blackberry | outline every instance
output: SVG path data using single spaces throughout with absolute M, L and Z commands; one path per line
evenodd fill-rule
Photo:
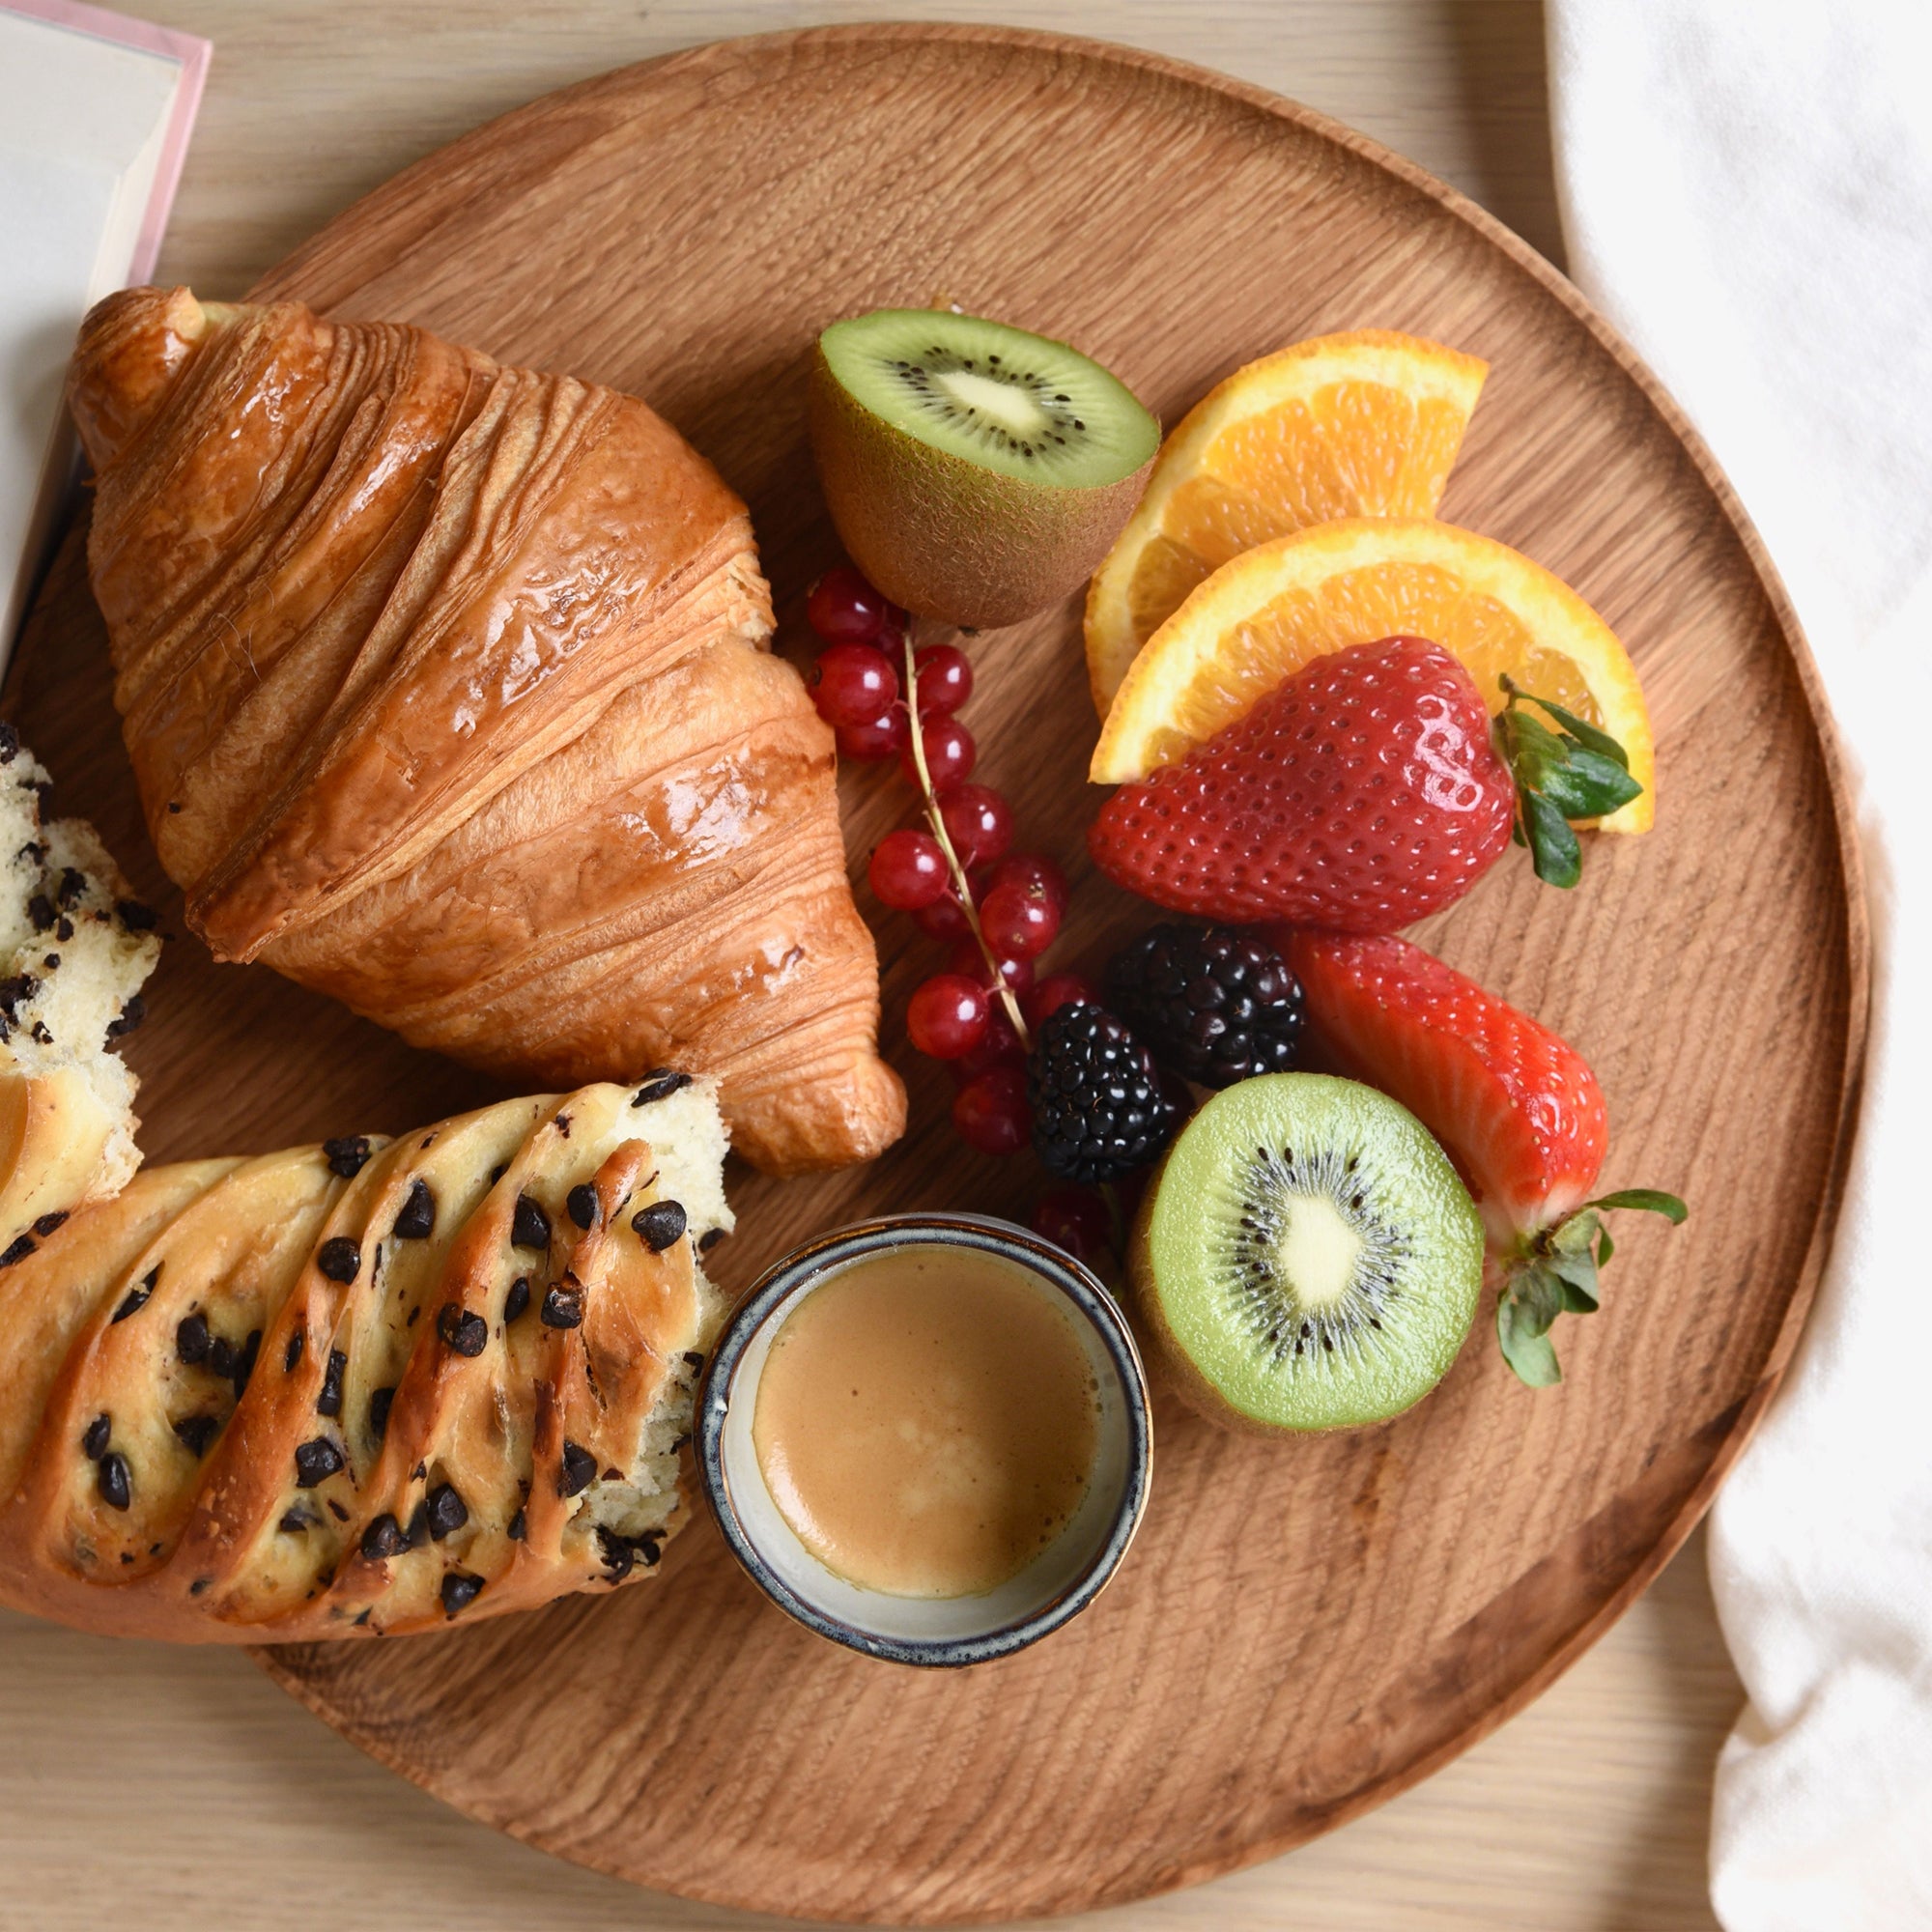
M 1153 1158 L 1170 1137 L 1174 1119 L 1151 1056 L 1119 1018 L 1094 1004 L 1076 1003 L 1057 1009 L 1042 1024 L 1028 1063 L 1027 1091 L 1033 1117 L 1032 1143 L 1043 1165 L 1055 1175 L 1084 1185 L 1116 1180 Z
M 1257 936 L 1235 928 L 1168 923 L 1154 926 L 1113 958 L 1107 982 L 1114 1005 L 1173 1070 L 1199 1084 L 1219 1089 L 1259 1074 L 1293 1068 L 1304 1016 L 1302 988 L 1279 953 Z

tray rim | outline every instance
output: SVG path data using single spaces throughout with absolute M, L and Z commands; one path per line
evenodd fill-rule
M 350 215 L 366 216 L 518 122 L 563 102 L 631 86 L 647 74 L 696 74 L 801 48 L 932 43 L 1008 47 L 1040 56 L 1133 70 L 1218 95 L 1296 128 L 1395 179 L 1471 229 L 1586 329 L 1628 376 L 1690 460 L 1745 554 L 1799 678 L 1830 792 L 1842 890 L 1848 985 L 1844 1050 L 1830 1163 L 1804 1257 L 1759 1381 L 1745 1398 L 1702 1479 L 1622 1586 L 1516 1687 L 1437 1748 L 1349 1795 L 1312 1831 L 1290 1829 L 1219 1854 L 1178 1860 L 1151 1885 L 1104 1892 L 1057 1912 L 1092 1911 L 1189 1887 L 1280 1856 L 1423 1781 L 1533 1702 L 1622 1616 L 1682 1548 L 1753 1435 L 1791 1363 L 1829 1257 L 1844 1194 L 1864 1075 L 1871 993 L 1870 919 L 1853 778 L 1807 639 L 1775 563 L 1741 499 L 1700 433 L 1640 355 L 1560 270 L 1474 200 L 1367 134 L 1298 101 L 1210 68 L 1122 43 L 1048 30 L 962 22 L 858 22 L 724 38 L 647 58 L 537 96 L 424 156 L 342 211 L 252 285 L 247 299 L 275 298 Z M 633 1884 L 644 1883 L 581 1848 L 560 1846 L 513 1820 L 488 1818 L 449 1798 L 424 1773 L 345 1718 L 270 1644 L 246 1652 L 271 1681 L 370 1757 L 475 1821 L 577 1864 Z M 723 1888 L 681 1886 L 673 1895 L 748 1912 L 771 1911 Z M 867 1917 L 860 1923 L 1001 1923 L 999 1912 L 940 1913 L 904 1920 Z

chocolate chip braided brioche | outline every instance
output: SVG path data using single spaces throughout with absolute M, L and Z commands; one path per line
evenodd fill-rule
M 160 945 L 154 913 L 136 900 L 92 826 L 78 819 L 43 820 L 51 779 L 6 723 L 0 723 L 0 1270 L 17 1264 L 82 1203 L 113 1195 L 139 1166 L 132 1103 L 138 1084 L 112 1046 L 143 1017 L 140 989 L 156 962 Z
M 689 1430 L 694 1382 L 723 1312 L 696 1254 L 732 1221 L 722 1191 L 724 1132 L 711 1084 L 666 1072 L 634 1090 L 607 1085 L 506 1102 L 390 1141 L 360 1137 L 267 1155 L 149 1168 L 114 1198 L 78 1211 L 0 1278 L 0 1602 L 93 1631 L 191 1641 L 278 1641 L 420 1632 L 635 1578 L 653 1567 L 684 1511 L 677 1451 Z

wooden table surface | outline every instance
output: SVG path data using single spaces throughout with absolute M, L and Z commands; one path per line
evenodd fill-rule
M 124 0 L 150 17 L 212 37 L 216 59 L 159 272 L 229 298 L 352 199 L 486 117 L 586 74 L 721 35 L 868 17 L 1001 20 L 1122 40 L 1236 73 L 1350 121 L 1459 185 L 1559 262 L 1540 9 L 1534 0 L 914 0 L 810 6 L 777 0 Z M 239 1655 L 95 1640 L 0 1611 L 0 1921 L 19 1932 L 72 1932 L 118 1920 L 156 1932 L 232 1923 L 258 1932 L 355 1932 L 411 1922 L 483 1932 L 530 1927 L 747 1927 L 767 1922 L 635 1890 L 488 1833 L 383 1771 L 286 1699 Z M 1743 1698 L 1714 1620 L 1699 1534 L 1627 1618 L 1536 1706 L 1428 1783 L 1300 1852 L 1200 1889 L 1094 1917 L 1106 1928 L 1295 1928 L 1297 1932 L 1525 1927 L 1540 1932 L 1666 1932 L 1714 1926 L 1703 1885 L 1712 1762 Z

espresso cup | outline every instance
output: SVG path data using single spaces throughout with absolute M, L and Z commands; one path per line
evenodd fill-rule
M 731 1317 L 713 1353 L 697 1400 L 695 1444 L 699 1480 L 725 1540 L 748 1574 L 781 1609 L 822 1637 L 881 1660 L 916 1666 L 961 1667 L 1012 1654 L 1067 1624 L 1097 1597 L 1123 1559 L 1144 1513 L 1151 1476 L 1151 1418 L 1144 1372 L 1127 1323 L 1101 1282 L 1065 1251 L 1008 1222 L 968 1214 L 912 1213 L 869 1221 L 821 1236 L 785 1256 L 760 1278 Z M 984 1594 L 937 1598 L 899 1596 L 855 1584 L 827 1566 L 796 1534 L 770 1492 L 753 1436 L 760 1378 L 780 1330 L 804 1300 L 855 1263 L 920 1246 L 977 1249 L 1027 1273 L 1065 1313 L 1093 1374 L 1097 1402 L 1093 1460 L 1085 1495 L 1064 1527 L 1018 1573 Z

